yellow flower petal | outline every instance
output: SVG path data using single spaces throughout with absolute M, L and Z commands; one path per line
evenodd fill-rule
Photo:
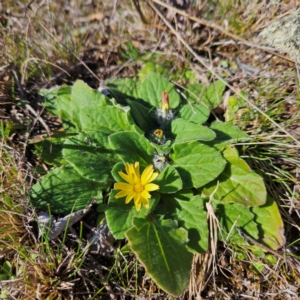
M 115 183 L 114 186 L 115 189 L 118 190 L 132 191 L 133 189 L 133 185 L 131 184 L 120 182 L 122 183 Z
M 128 204 L 134 197 L 135 194 L 136 193 L 132 192 L 131 193 L 130 192 L 126 198 L 125 203 Z
M 143 172 L 141 178 L 141 183 L 144 184 L 148 183 L 153 173 L 153 165 L 148 165 L 150 166 L 147 166 L 145 170 Z
M 157 178 L 159 174 L 158 172 L 153 172 L 153 173 L 149 179 L 148 182 L 151 182 Z
M 134 184 L 134 182 L 133 178 L 126 174 L 120 171 L 120 172 L 117 173 L 126 181 L 131 184 Z
M 135 206 L 137 211 L 140 211 L 141 205 L 140 198 L 141 198 L 140 194 L 135 194 L 134 199 Z
M 135 162 L 134 168 L 135 174 L 137 178 L 140 178 L 140 169 L 139 162 Z
M 159 189 L 160 188 L 159 185 L 151 183 L 147 184 L 144 186 L 145 190 L 150 191 L 154 191 Z
M 143 204 L 143 207 L 144 205 L 147 210 L 149 207 L 149 203 L 148 199 L 141 197 L 140 199 L 140 203 Z
M 151 197 L 150 193 L 146 190 L 144 190 L 141 194 L 142 197 L 146 199 L 150 199 Z
M 118 192 L 115 196 L 117 198 L 121 198 L 127 196 L 129 192 L 127 191 L 122 191 Z

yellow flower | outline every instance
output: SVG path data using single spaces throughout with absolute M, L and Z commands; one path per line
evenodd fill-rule
M 157 178 L 158 174 L 157 172 L 154 172 L 153 165 L 148 165 L 140 177 L 140 170 L 139 161 L 134 164 L 125 163 L 126 174 L 122 172 L 118 172 L 121 177 L 128 183 L 120 182 L 114 184 L 114 188 L 121 191 L 116 194 L 116 198 L 126 197 L 125 204 L 129 203 L 133 198 L 135 205 L 137 211 L 141 211 L 140 210 L 142 203 L 148 210 L 149 206 L 149 199 L 151 198 L 150 191 L 154 191 L 159 189 L 158 185 L 150 183 Z

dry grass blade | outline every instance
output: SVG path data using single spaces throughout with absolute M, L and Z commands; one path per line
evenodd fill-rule
M 192 16 L 185 12 L 167 4 L 159 0 L 151 0 L 154 2 L 177 13 L 190 19 L 200 24 L 217 30 L 225 35 L 230 37 L 241 42 L 242 43 L 251 47 L 256 47 L 260 49 L 263 49 L 264 51 L 288 61 L 291 62 L 295 63 L 297 66 L 297 61 L 296 59 L 294 60 L 269 49 L 270 48 L 260 46 L 253 43 L 249 43 L 248 41 L 241 37 L 237 35 L 224 30 L 224 28 L 213 22 L 202 19 Z
M 227 82 L 220 76 L 214 71 L 215 70 L 206 64 L 206 63 L 193 49 L 183 38 L 180 34 L 163 15 L 155 6 L 151 1 L 148 1 L 149 4 L 155 11 L 170 29 L 178 39 L 200 63 L 218 79 L 220 80 L 229 88 L 236 94 L 238 94 L 238 91 L 232 85 Z M 300 141 L 299 141 L 292 135 L 280 125 L 277 123 L 270 117 L 261 109 L 245 97 L 242 94 L 240 97 L 252 107 L 256 110 L 283 132 L 296 143 L 295 147 L 300 147 Z M 155 0 L 156 3 L 157 0 Z

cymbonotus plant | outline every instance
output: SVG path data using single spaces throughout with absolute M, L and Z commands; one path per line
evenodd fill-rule
M 49 206 L 52 213 L 66 214 L 84 208 L 94 199 L 105 208 L 105 217 L 110 230 L 116 239 L 127 239 L 130 247 L 147 272 L 160 287 L 171 295 L 178 296 L 185 290 L 189 281 L 193 254 L 208 252 L 210 238 L 207 216 L 206 203 L 210 202 L 220 225 L 219 240 L 250 247 L 249 243 L 240 235 L 240 231 L 270 248 L 276 249 L 283 244 L 282 222 L 276 203 L 267 194 L 263 179 L 251 169 L 240 156 L 234 143 L 249 140 L 248 135 L 229 122 L 209 121 L 210 111 L 221 103 L 225 85 L 220 81 L 216 81 L 205 87 L 201 84 L 189 84 L 183 92 L 178 92 L 173 84 L 156 73 L 150 73 L 140 81 L 126 78 L 107 82 L 109 95 L 90 88 L 83 81 L 76 81 L 72 87 L 67 86 L 41 91 L 46 109 L 62 119 L 64 131 L 36 144 L 42 159 L 53 166 L 50 172 L 39 180 L 32 188 L 30 194 L 31 203 L 38 209 L 47 210 Z M 102 195 L 108 195 L 108 200 Z

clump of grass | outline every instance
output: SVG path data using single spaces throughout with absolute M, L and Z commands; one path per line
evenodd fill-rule
M 0 146 L 0 188 L 1 192 L 0 207 L 0 224 L 1 222 L 0 234 L 0 256 L 2 251 L 6 253 L 13 250 L 18 245 L 23 242 L 26 243 L 30 243 L 30 235 L 26 227 L 28 224 L 28 216 L 25 215 L 25 196 L 26 184 L 23 177 L 24 175 L 22 171 L 18 169 L 14 159 L 2 143 Z
M 61 249 L 59 246 L 53 247 L 43 245 L 36 245 L 37 249 L 29 251 L 19 251 L 19 257 L 22 263 L 19 267 L 19 277 L 23 279 L 19 281 L 18 286 L 19 298 L 25 297 L 43 299 L 69 299 L 76 291 L 75 285 L 79 278 L 76 279 L 76 272 L 82 263 L 84 258 L 71 250 L 65 249 Z

